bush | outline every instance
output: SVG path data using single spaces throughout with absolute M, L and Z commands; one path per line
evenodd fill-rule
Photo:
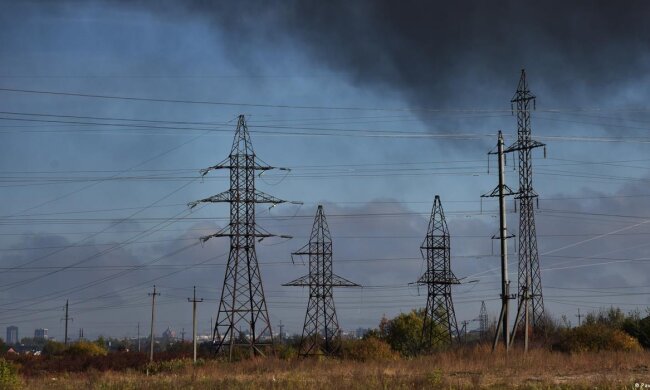
M 21 381 L 19 376 L 18 371 L 16 366 L 10 362 L 0 357 L 0 389 L 17 389 L 21 387 Z
M 172 359 L 174 360 L 161 361 L 157 361 L 148 363 L 143 369 L 150 374 L 167 373 L 182 370 L 192 365 L 193 362 L 191 360 L 183 359 Z
M 97 343 L 85 341 L 80 341 L 73 344 L 66 349 L 65 352 L 66 355 L 78 357 L 83 356 L 103 356 L 107 355 L 107 350 L 101 346 Z
M 288 345 L 277 345 L 276 348 L 277 356 L 281 359 L 286 360 L 290 360 L 295 359 L 298 355 L 298 348 L 297 350 L 294 346 Z
M 373 361 L 394 360 L 399 357 L 393 351 L 388 343 L 375 337 L 370 337 L 360 340 L 343 340 L 342 345 L 342 356 L 344 359 L 348 359 L 360 361 Z
M 640 351 L 641 347 L 636 339 L 623 331 L 618 329 L 612 328 L 601 323 L 589 323 L 579 327 L 568 330 L 561 336 L 559 341 L 554 346 L 554 348 L 565 352 L 587 352 L 610 351 Z
M 65 350 L 65 345 L 62 343 L 50 340 L 45 343 L 43 347 L 42 352 L 43 355 L 52 356 L 58 356 L 63 354 Z
M 623 325 L 623 329 L 629 334 L 637 339 L 641 345 L 645 348 L 650 348 L 650 316 L 642 319 L 638 318 L 627 318 Z

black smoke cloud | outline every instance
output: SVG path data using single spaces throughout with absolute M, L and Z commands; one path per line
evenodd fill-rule
M 292 1 L 270 2 L 252 0 L 239 2 L 211 1 L 121 3 L 169 20 L 194 18 L 211 25 L 229 49 L 229 53 L 245 72 L 256 74 L 261 67 L 255 57 L 258 50 L 292 47 L 312 60 L 314 69 L 305 72 L 318 72 L 323 67 L 344 77 L 353 85 L 380 93 L 387 89 L 400 95 L 410 108 L 472 109 L 477 108 L 508 109 L 522 67 L 527 69 L 531 88 L 543 108 L 603 107 L 641 105 L 646 99 L 647 81 L 644 75 L 649 64 L 650 32 L 645 19 L 650 10 L 650 4 L 642 1 L 619 3 L 603 1 L 490 1 L 431 2 L 417 1 Z M 473 120 L 435 116 L 425 110 L 415 112 L 430 131 L 489 130 L 514 128 L 514 121 L 509 117 L 502 122 L 495 119 Z M 620 133 L 622 128 L 597 123 L 599 129 L 610 133 Z M 546 133 L 545 125 L 556 125 L 545 121 L 537 133 Z
M 211 21 L 213 26 L 226 34 L 233 54 L 244 57 L 251 55 L 257 49 L 247 43 L 256 42 L 272 45 L 282 39 L 289 39 L 308 52 L 316 62 L 346 74 L 353 81 L 363 87 L 386 86 L 402 90 L 414 106 L 436 106 L 448 104 L 461 97 L 465 104 L 479 103 L 491 91 L 504 89 L 509 92 L 515 88 L 519 68 L 528 68 L 539 85 L 546 84 L 556 97 L 568 102 L 582 96 L 582 90 L 603 92 L 617 84 L 629 82 L 634 75 L 642 75 L 647 63 L 647 53 L 650 46 L 650 31 L 645 19 L 650 10 L 650 3 L 639 1 L 620 3 L 601 1 L 544 2 L 510 1 L 487 2 L 482 1 L 441 2 L 361 0 L 357 1 L 209 2 L 184 2 L 185 16 L 193 15 Z M 160 6 L 152 9 L 149 2 L 140 2 L 139 6 L 170 17 L 170 7 Z

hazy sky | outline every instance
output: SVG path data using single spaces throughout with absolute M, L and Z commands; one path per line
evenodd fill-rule
M 453 288 L 458 321 L 476 319 L 483 299 L 492 317 L 498 313 L 498 246 L 489 238 L 497 231 L 496 202 L 479 200 L 496 185 L 496 161 L 486 158 L 501 128 L 508 144 L 515 140 L 516 124 L 509 105 L 523 67 L 538 101 L 532 119 L 533 136 L 548 145 L 546 160 L 541 149 L 534 154 L 534 182 L 541 199 L 536 217 L 545 302 L 548 313 L 576 322 L 575 313 L 615 304 L 627 310 L 649 306 L 650 272 L 649 148 L 650 32 L 646 20 L 650 4 L 641 1 L 461 2 L 357 1 L 126 2 L 112 1 L 3 2 L 0 17 L 0 119 L 1 221 L 0 326 L 19 325 L 21 337 L 32 336 L 35 327 L 46 327 L 54 337 L 63 337 L 62 307 L 69 298 L 72 336 L 83 326 L 85 335 L 134 336 L 139 321 L 144 335 L 150 319 L 150 291 L 154 282 L 160 290 L 157 329 L 191 330 L 191 306 L 187 301 L 194 285 L 205 302 L 199 305 L 200 330 L 206 333 L 217 310 L 228 247 L 227 239 L 215 239 L 201 246 L 197 240 L 227 223 L 228 205 L 211 205 L 189 212 L 186 203 L 227 189 L 227 172 L 216 172 L 201 180 L 197 171 L 227 157 L 238 114 L 246 114 L 257 156 L 272 165 L 292 168 L 291 173 L 266 173 L 257 179 L 259 189 L 284 199 L 305 202 L 302 206 L 259 207 L 258 224 L 271 232 L 294 235 L 294 240 L 265 239 L 257 247 L 273 327 L 282 322 L 289 333 L 301 331 L 308 290 L 280 285 L 309 272 L 301 261 L 292 264 L 290 253 L 306 244 L 317 204 L 324 204 L 334 242 L 334 272 L 367 287 L 334 291 L 339 320 L 344 330 L 376 326 L 383 314 L 391 316 L 426 304 L 425 290 L 413 286 L 424 268 L 419 249 L 435 193 L 441 196 L 451 231 L 453 272 L 471 283 Z M 508 185 L 517 188 L 517 174 L 509 157 Z M 509 227 L 516 234 L 518 219 L 509 200 Z M 516 255 L 511 256 L 512 279 L 516 280 Z

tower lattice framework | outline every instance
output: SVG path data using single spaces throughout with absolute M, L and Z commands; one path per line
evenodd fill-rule
M 517 141 L 503 152 L 507 153 L 518 151 L 519 189 L 516 196 L 519 204 L 519 228 L 518 245 L 519 249 L 518 268 L 518 307 L 513 332 L 514 336 L 518 326 L 528 314 L 532 314 L 532 327 L 540 327 L 544 314 L 544 308 L 535 223 L 534 203 L 538 196 L 533 187 L 532 150 L 539 147 L 545 147 L 543 143 L 533 140 L 531 136 L 530 112 L 535 105 L 535 96 L 529 91 L 525 70 L 522 69 L 516 93 L 510 102 L 516 105 L 517 128 Z
M 423 341 L 427 346 L 441 346 L 450 345 L 453 341 L 455 336 L 459 339 L 459 332 L 452 299 L 451 286 L 460 283 L 450 268 L 450 237 L 440 198 L 437 194 L 434 201 L 426 236 L 420 248 L 423 257 L 427 262 L 427 270 L 416 283 L 428 286 L 427 303 L 422 331 Z
M 327 355 L 336 355 L 340 350 L 340 330 L 333 298 L 333 287 L 359 287 L 361 286 L 333 273 L 332 258 L 332 239 L 322 205 L 319 205 L 313 224 L 309 243 L 291 255 L 309 255 L 309 274 L 283 285 L 309 287 L 309 300 L 301 339 L 300 354 L 305 356 L 322 354 Z
M 485 301 L 482 301 L 479 315 L 478 319 L 479 323 L 479 328 L 480 336 L 483 340 L 487 335 L 489 324 L 489 318 L 487 310 L 485 303 Z
M 273 346 L 272 331 L 255 246 L 256 241 L 275 235 L 265 231 L 256 225 L 255 216 L 256 205 L 262 203 L 279 204 L 285 201 L 259 191 L 255 187 L 255 179 L 256 171 L 264 171 L 276 168 L 267 165 L 257 158 L 254 152 L 244 115 L 240 115 L 238 121 L 230 155 L 218 164 L 200 171 L 202 176 L 213 170 L 228 169 L 230 173 L 230 188 L 222 193 L 190 203 L 191 209 L 200 203 L 214 203 L 225 202 L 230 204 L 230 223 L 216 233 L 200 238 L 204 242 L 215 237 L 230 237 L 230 247 L 217 318 L 213 333 L 213 342 L 217 353 L 227 351 L 231 359 L 235 348 L 247 349 L 251 355 L 264 354 L 264 348 Z

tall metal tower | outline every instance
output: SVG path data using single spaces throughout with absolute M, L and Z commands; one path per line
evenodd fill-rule
M 451 293 L 451 285 L 460 283 L 453 273 L 450 268 L 450 238 L 446 221 L 439 196 L 436 194 L 426 236 L 420 248 L 422 255 L 427 261 L 427 270 L 416 283 L 427 286 L 428 290 L 426 311 L 423 326 L 423 342 L 428 346 L 440 346 L 452 344 L 454 336 L 460 338 Z
M 225 274 L 217 319 L 214 326 L 213 341 L 217 352 L 224 351 L 227 347 L 230 359 L 236 347 L 248 349 L 251 355 L 264 354 L 264 346 L 273 346 L 272 332 L 255 247 L 256 240 L 276 236 L 263 230 L 255 224 L 255 206 L 260 203 L 280 204 L 287 202 L 255 189 L 255 171 L 265 171 L 275 168 L 264 163 L 254 153 L 244 115 L 240 115 L 238 121 L 230 155 L 217 165 L 201 170 L 202 177 L 212 170 L 230 169 L 230 189 L 214 196 L 189 203 L 190 209 L 203 202 L 212 203 L 225 202 L 230 204 L 230 223 L 218 232 L 200 239 L 204 242 L 214 237 L 230 237 L 230 250 Z
M 482 300 L 481 307 L 478 319 L 479 321 L 479 330 L 481 339 L 485 339 L 487 335 L 489 324 L 489 319 L 485 303 L 486 302 Z
M 340 331 L 333 298 L 333 287 L 361 287 L 359 285 L 334 274 L 332 267 L 332 241 L 329 229 L 323 210 L 323 206 L 319 205 L 315 217 L 309 243 L 291 255 L 309 255 L 309 274 L 282 285 L 286 286 L 304 286 L 309 287 L 309 300 L 301 339 L 300 354 L 304 356 L 323 354 L 328 355 L 333 355 L 338 353 L 340 349 Z
M 535 96 L 531 94 L 527 83 L 525 70 L 522 70 L 517 90 L 510 103 L 516 104 L 516 112 L 518 131 L 518 140 L 503 152 L 506 153 L 518 151 L 519 177 L 519 188 L 516 198 L 519 202 L 519 237 L 518 287 L 519 301 L 512 337 L 514 337 L 518 326 L 522 319 L 526 322 L 525 331 L 529 330 L 527 325 L 529 313 L 532 314 L 532 323 L 535 328 L 540 326 L 544 313 L 544 309 L 536 234 L 534 208 L 533 202 L 538 196 L 533 188 L 532 177 L 532 150 L 546 145 L 531 138 L 530 109 L 535 107 Z

